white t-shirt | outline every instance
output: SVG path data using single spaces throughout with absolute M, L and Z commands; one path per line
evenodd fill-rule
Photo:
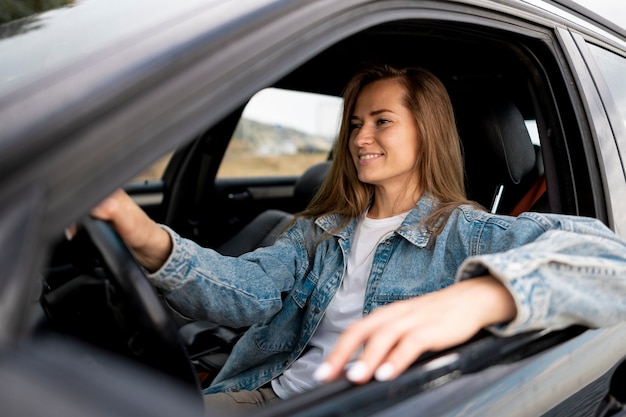
M 318 383 L 313 379 L 312 375 L 335 344 L 340 334 L 354 321 L 362 317 L 366 288 L 371 267 L 378 244 L 400 226 L 408 212 L 388 218 L 380 219 L 371 219 L 364 216 L 358 222 L 349 254 L 345 273 L 341 284 L 337 292 L 329 304 L 324 316 L 309 343 L 308 350 L 299 358 L 280 376 L 272 381 L 272 388 L 280 398 L 287 398 L 315 387 Z

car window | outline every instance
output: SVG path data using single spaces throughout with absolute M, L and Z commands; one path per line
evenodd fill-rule
M 624 74 L 626 74 L 626 58 L 618 55 L 605 49 L 589 43 L 589 47 L 606 81 L 610 88 L 613 97 L 618 107 L 621 118 L 626 123 L 626 85 L 624 82 Z
M 130 182 L 137 182 L 161 179 L 174 152 L 170 152 L 160 158 L 149 166 L 139 174 L 133 178 Z
M 534 119 L 527 119 L 529 120 L 525 120 L 526 129 L 527 129 L 532 142 L 534 146 L 540 146 L 540 141 L 539 134 L 537 126 L 537 121 Z
M 247 104 L 232 137 L 217 175 L 218 178 L 231 178 L 261 176 L 267 177 L 300 175 L 310 166 L 328 159 L 329 153 L 337 136 L 342 103 L 342 99 L 334 96 L 274 88 L 268 88 L 258 92 Z

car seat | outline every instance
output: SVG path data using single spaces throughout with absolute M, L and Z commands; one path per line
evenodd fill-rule
M 488 94 L 472 95 L 471 100 L 454 100 L 456 118 L 464 156 L 466 179 L 466 187 L 469 199 L 477 202 L 493 213 L 509 214 L 543 175 L 540 149 L 533 144 L 521 112 L 511 101 L 501 96 Z M 527 207 L 517 207 L 517 211 L 527 211 L 540 196 L 528 198 Z
M 294 217 L 294 214 L 279 210 L 270 209 L 263 212 L 258 215 L 238 232 L 219 247 L 217 251 L 224 255 L 237 256 L 260 247 L 268 246 L 272 244 Z M 330 167 L 330 160 L 309 167 L 299 178 L 294 185 L 294 197 L 296 212 L 305 209 L 319 189 Z

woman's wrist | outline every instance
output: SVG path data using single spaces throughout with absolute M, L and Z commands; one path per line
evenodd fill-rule
M 167 260 L 172 250 L 172 242 L 169 233 L 155 223 L 154 223 L 148 236 L 146 236 L 145 244 L 139 247 L 133 248 L 138 261 L 143 267 L 151 273 L 160 269 Z
M 475 299 L 480 306 L 481 315 L 480 319 L 482 327 L 505 323 L 509 322 L 514 319 L 517 313 L 517 309 L 514 298 L 506 287 L 498 280 L 492 276 L 488 275 L 465 280 L 460 282 L 458 285 L 466 285 L 475 294 Z

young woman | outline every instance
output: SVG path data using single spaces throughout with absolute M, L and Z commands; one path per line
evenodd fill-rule
M 206 403 L 231 402 L 238 407 L 262 405 L 276 398 L 287 398 L 335 377 L 353 360 L 346 377 L 357 383 L 395 378 L 425 351 L 445 349 L 467 340 L 485 326 L 505 336 L 537 328 L 560 328 L 576 323 L 594 327 L 614 324 L 626 316 L 622 295 L 626 293 L 626 245 L 595 219 L 528 213 L 515 217 L 490 215 L 465 199 L 462 157 L 450 100 L 442 83 L 426 70 L 372 66 L 356 74 L 346 87 L 341 129 L 329 175 L 315 199 L 273 245 L 236 258 L 224 257 L 212 250 L 202 248 L 149 219 L 126 195 L 120 191 L 93 210 L 95 216 L 110 220 L 150 273 L 149 280 L 164 292 L 170 303 L 188 316 L 237 327 L 251 326 L 234 348 L 227 363 L 206 393 Z

